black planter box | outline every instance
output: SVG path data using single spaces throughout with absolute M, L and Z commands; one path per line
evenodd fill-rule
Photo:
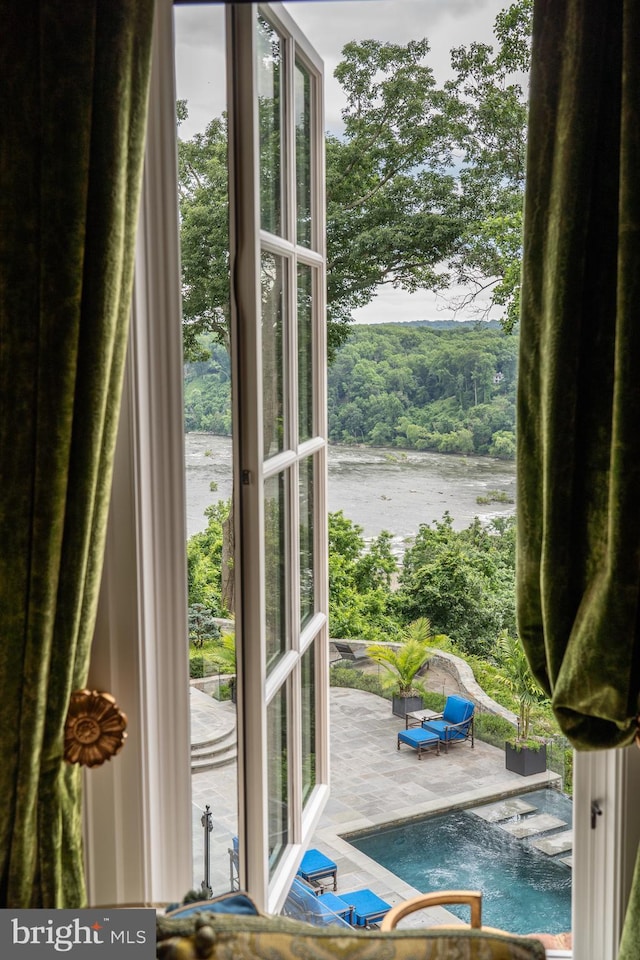
M 505 764 L 507 769 L 522 776 L 527 776 L 546 771 L 546 744 L 542 744 L 539 750 L 526 747 L 522 747 L 517 750 L 511 743 L 505 743 Z
M 404 718 L 408 713 L 422 709 L 423 703 L 421 696 L 410 696 L 406 697 L 394 695 L 392 701 L 392 711 L 393 715 Z

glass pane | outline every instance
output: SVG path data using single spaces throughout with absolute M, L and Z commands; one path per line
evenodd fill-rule
M 313 436 L 313 342 L 312 338 L 313 298 L 313 273 L 311 267 L 299 263 L 297 271 L 297 305 L 298 339 L 298 423 L 299 438 L 301 442 Z
M 267 670 L 286 648 L 286 619 L 285 606 L 286 600 L 285 577 L 285 484 L 284 475 L 280 474 L 265 481 L 264 488 L 265 560 L 266 655 Z
M 305 653 L 302 658 L 301 669 L 301 678 L 302 688 L 301 692 L 302 710 L 302 782 L 303 804 L 307 800 L 316 782 L 315 692 L 315 642 Z
M 300 620 L 302 629 L 313 615 L 315 604 L 314 575 L 314 462 L 312 456 L 300 463 L 299 474 L 300 520 Z
M 306 247 L 311 247 L 311 81 L 309 73 L 297 62 L 295 68 L 295 94 L 296 157 L 297 199 L 297 243 Z
M 260 198 L 261 226 L 264 230 L 280 235 L 282 227 L 282 188 L 281 167 L 282 135 L 282 111 L 283 101 L 281 88 L 283 57 L 281 38 L 268 22 L 258 13 L 257 28 L 257 77 L 259 112 Z
M 232 634 L 220 635 L 218 619 L 232 606 L 233 554 L 230 517 L 231 473 L 230 358 L 226 348 L 201 327 L 205 315 L 218 330 L 227 323 L 229 312 L 228 262 L 228 195 L 225 58 L 220 55 L 220 44 L 225 34 L 225 11 L 222 5 L 176 5 L 173 9 L 178 120 L 178 190 L 180 209 L 183 332 L 185 351 L 185 396 L 187 531 L 189 662 L 191 682 L 189 698 L 193 757 L 191 792 L 193 871 L 192 888 L 209 887 L 216 896 L 238 885 L 238 799 L 236 759 L 212 770 L 208 765 L 212 755 L 224 749 L 225 731 L 231 736 L 236 726 L 235 705 L 235 642 Z M 201 374 L 216 381 L 214 403 L 203 399 Z
M 284 339 L 284 290 L 285 260 L 270 253 L 263 253 L 261 263 L 262 321 L 263 418 L 263 439 L 265 460 L 284 449 L 284 430 L 285 426 L 284 411 L 285 360 Z
M 287 751 L 287 713 L 286 688 L 282 688 L 274 697 L 267 709 L 268 767 L 268 819 L 269 841 L 269 864 L 271 873 L 288 841 L 288 774 Z

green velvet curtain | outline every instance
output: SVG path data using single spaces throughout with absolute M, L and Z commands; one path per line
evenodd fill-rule
M 634 735 L 639 685 L 640 508 L 640 6 L 632 0 L 594 3 L 589 0 L 536 0 L 530 103 L 518 414 L 518 611 L 520 632 L 536 676 L 550 694 L 563 729 L 577 748 L 610 747 L 628 743 Z
M 75 907 L 84 903 L 79 770 L 62 760 L 63 731 L 70 693 L 85 684 L 101 569 L 130 301 L 134 242 L 144 142 L 154 0 L 1 0 L 0 51 L 3 98 L 0 144 L 0 591 L 0 907 Z
M 634 738 L 640 681 L 640 209 L 640 6 L 633 0 L 535 0 L 525 220 L 518 415 L 518 627 L 534 673 L 551 698 L 561 728 L 579 750 L 624 746 Z M 620 956 L 640 957 L 640 882 L 636 881 Z

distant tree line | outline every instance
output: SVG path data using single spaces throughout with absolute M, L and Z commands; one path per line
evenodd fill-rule
M 473 324 L 457 324 L 449 329 L 429 326 L 365 325 L 353 327 L 349 339 L 338 350 L 328 374 L 329 440 L 336 443 L 372 445 L 463 454 L 479 454 L 511 459 L 515 456 L 515 393 L 518 339 L 494 328 Z M 209 359 L 185 365 L 185 429 L 227 435 L 231 433 L 229 360 L 225 349 L 211 340 Z
M 477 324 L 465 324 L 449 329 L 387 325 L 354 327 L 348 341 L 339 351 L 328 375 L 329 435 L 331 441 L 346 444 L 358 443 L 462 454 L 482 454 L 511 459 L 515 456 L 515 393 L 517 358 L 517 338 Z

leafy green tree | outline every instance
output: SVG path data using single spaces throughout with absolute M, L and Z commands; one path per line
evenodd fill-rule
M 478 520 L 465 530 L 455 532 L 451 516 L 447 513 L 441 521 L 431 525 L 422 524 L 413 544 L 404 555 L 399 589 L 393 600 L 397 613 L 405 623 L 422 616 L 428 616 L 436 632 L 448 635 L 466 653 L 484 656 L 490 655 L 497 635 L 504 629 L 515 630 L 515 525 L 512 517 L 485 530 Z
M 197 648 L 202 648 L 205 641 L 220 638 L 220 632 L 219 628 L 215 621 L 213 612 L 200 603 L 195 603 L 188 608 L 188 629 L 190 642 Z
M 468 303 L 481 292 L 491 290 L 491 303 L 504 308 L 504 328 L 511 331 L 518 320 L 523 197 L 525 173 L 527 98 L 527 77 L 530 61 L 532 0 L 518 0 L 497 15 L 494 27 L 496 45 L 477 43 L 451 50 L 451 59 L 456 78 L 446 84 L 447 92 L 454 96 L 457 106 L 459 144 L 463 152 L 463 164 L 459 178 L 462 205 L 466 213 L 465 228 L 455 256 L 450 262 L 457 279 L 468 291 L 461 300 Z
M 187 543 L 187 560 L 188 594 L 190 606 L 201 604 L 211 610 L 215 616 L 227 616 L 229 609 L 223 597 L 223 556 L 225 536 L 225 526 L 229 523 L 230 509 L 230 501 L 219 501 L 204 510 L 208 520 L 206 529 L 190 537 Z
M 508 329 L 516 322 L 519 277 L 526 118 L 526 75 L 529 63 L 532 0 L 518 0 L 495 18 L 496 45 L 476 43 L 451 51 L 454 78 L 439 88 L 428 63 L 429 43 L 425 38 L 400 45 L 369 39 L 347 43 L 335 74 L 345 94 L 344 133 L 326 137 L 327 250 L 328 266 L 328 337 L 331 354 L 345 340 L 354 309 L 366 305 L 382 287 L 443 290 L 453 281 L 466 285 L 466 300 L 491 287 L 493 303 L 504 308 Z M 228 210 L 226 117 L 219 117 L 189 140 L 178 140 L 185 356 L 190 360 L 202 355 L 197 336 L 211 331 L 219 342 L 228 343 Z M 268 154 L 273 134 L 267 123 L 274 110 L 260 110 L 261 134 Z M 177 102 L 178 123 L 187 117 L 186 101 Z M 261 169 L 263 180 L 273 164 Z
M 328 301 L 332 348 L 343 340 L 354 308 L 366 305 L 381 287 L 389 285 L 411 291 L 442 288 L 447 283 L 440 266 L 453 250 L 462 228 L 455 179 L 451 172 L 451 131 L 448 116 L 453 99 L 438 86 L 426 61 L 430 46 L 425 38 L 400 45 L 373 40 L 353 41 L 345 46 L 335 74 L 345 93 L 346 104 L 343 110 L 344 135 L 326 137 Z
M 328 339 L 331 352 L 345 339 L 353 308 L 367 304 L 383 284 L 410 290 L 441 288 L 445 283 L 439 265 L 452 253 L 462 228 L 461 215 L 451 163 L 451 134 L 446 116 L 451 96 L 436 86 L 432 71 L 425 61 L 430 47 L 425 39 L 402 45 L 366 40 L 347 44 L 335 73 L 345 92 L 344 133 L 339 137 L 328 135 L 326 145 L 328 297 Z M 189 360 L 200 357 L 197 334 L 212 332 L 220 342 L 228 342 L 228 208 L 226 154 L 226 121 L 224 117 L 211 120 L 204 133 L 178 143 L 185 354 Z M 187 103 L 178 101 L 178 122 L 187 117 Z
M 344 516 L 342 510 L 329 514 L 329 629 L 331 637 L 379 640 L 398 633 L 400 625 L 390 612 L 391 594 L 390 590 L 391 580 L 398 567 L 391 551 L 391 535 L 385 532 L 376 537 L 368 550 L 362 535 L 362 528 Z
M 185 360 L 205 359 L 208 353 L 202 349 L 199 338 L 202 333 L 213 333 L 216 339 L 228 347 L 229 292 L 228 287 L 229 254 L 228 227 L 227 137 L 226 117 L 220 117 L 210 121 L 203 133 L 198 133 L 189 140 L 178 139 L 178 187 L 179 191 L 182 277 L 183 338 Z M 177 102 L 178 125 L 188 117 L 186 100 Z

